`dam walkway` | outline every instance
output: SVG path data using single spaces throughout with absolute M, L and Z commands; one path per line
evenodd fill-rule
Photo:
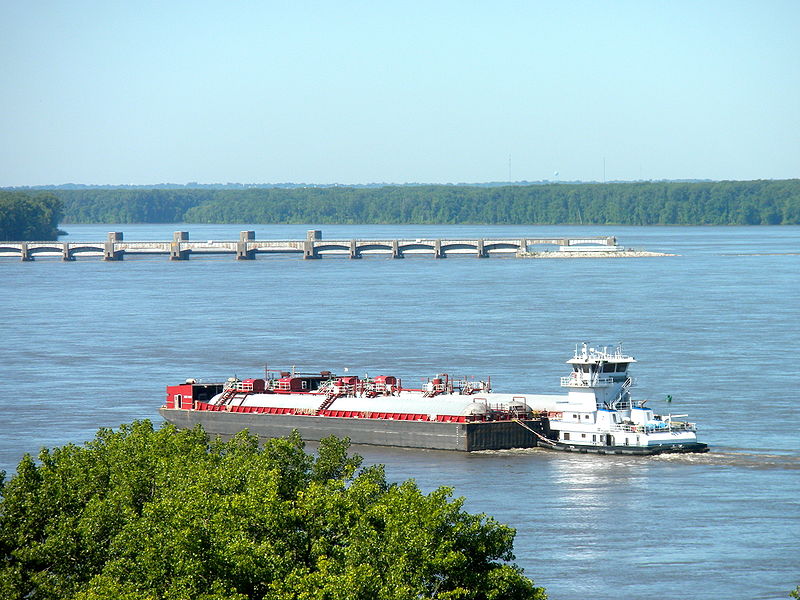
M 191 241 L 187 231 L 175 231 L 172 241 L 125 241 L 122 232 L 109 232 L 106 241 L 73 242 L 39 241 L 15 242 L 0 242 L 0 258 L 14 258 L 24 261 L 31 261 L 38 257 L 60 258 L 64 261 L 72 261 L 81 256 L 99 257 L 107 261 L 122 261 L 126 256 L 149 255 L 165 255 L 171 260 L 180 260 L 211 255 L 231 255 L 239 260 L 252 260 L 259 254 L 298 254 L 304 259 L 317 259 L 325 257 L 343 257 L 354 259 L 375 255 L 400 259 L 407 256 L 422 255 L 440 259 L 452 255 L 469 255 L 481 258 L 496 256 L 522 257 L 530 253 L 532 246 L 556 246 L 561 252 L 578 251 L 613 252 L 619 250 L 615 237 L 549 238 L 502 238 L 444 239 L 440 238 L 323 240 L 320 230 L 309 230 L 306 239 L 294 240 L 256 240 L 254 231 L 242 231 L 238 240 L 220 241 Z

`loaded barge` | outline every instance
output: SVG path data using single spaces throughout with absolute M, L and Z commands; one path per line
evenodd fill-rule
M 245 429 L 261 437 L 281 437 L 297 430 L 303 439 L 314 441 L 332 435 L 350 438 L 352 443 L 417 448 L 471 451 L 537 447 L 585 453 L 650 455 L 663 453 L 708 451 L 707 445 L 697 441 L 695 424 L 684 420 L 686 415 L 660 415 L 644 405 L 647 401 L 633 401 L 630 391 L 634 383 L 627 370 L 637 360 L 623 353 L 620 347 L 596 349 L 583 343 L 568 362 L 572 371 L 559 382 L 568 393 L 558 395 L 494 393 L 489 379 L 482 381 L 452 378 L 444 374 L 426 380 L 420 388 L 405 388 L 399 378 L 388 375 L 374 377 L 338 376 L 328 371 L 310 373 L 265 370 L 265 378 L 244 379 L 232 378 L 220 383 L 187 378 L 185 383 L 167 387 L 166 404 L 159 410 L 164 419 L 184 429 L 200 424 L 210 434 L 231 435 Z

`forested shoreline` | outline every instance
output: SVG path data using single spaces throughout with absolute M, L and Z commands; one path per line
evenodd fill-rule
M 62 223 L 248 223 L 315 224 L 525 224 L 672 225 L 800 225 L 800 179 L 774 181 L 650 182 L 595 184 L 551 184 L 491 186 L 437 185 L 366 187 L 258 187 L 234 189 L 196 188 L 104 188 L 54 189 L 47 192 L 2 192 L 1 239 L 50 239 L 42 231 L 53 235 L 53 215 L 62 215 L 54 199 L 60 200 L 63 207 Z M 45 212 L 35 217 L 30 208 L 38 202 Z M 43 219 L 49 224 L 43 229 L 37 228 Z M 17 205 L 7 199 L 16 197 Z
M 63 217 L 61 201 L 51 192 L 37 192 L 36 193 L 0 191 L 0 240 L 9 241 L 40 240 L 55 240 L 59 234 L 58 225 Z
M 521 185 L 489 187 L 440 185 L 367 188 L 336 187 L 219 189 L 90 189 L 53 191 L 64 203 L 64 223 L 98 223 L 171 222 L 205 223 L 434 224 L 610 224 L 633 225 L 753 225 L 800 224 L 800 180 L 739 182 L 570 184 Z

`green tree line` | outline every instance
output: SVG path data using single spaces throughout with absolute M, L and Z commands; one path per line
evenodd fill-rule
M 196 189 L 182 190 L 160 189 L 83 189 L 79 190 L 54 190 L 64 203 L 65 208 L 64 223 L 168 223 L 183 222 L 189 209 L 214 200 L 208 190 Z
M 80 189 L 52 191 L 64 202 L 64 223 L 131 223 L 135 222 L 349 224 L 564 224 L 679 225 L 763 225 L 800 224 L 800 179 L 772 181 L 670 182 L 522 185 L 485 187 L 440 185 L 363 188 L 334 187 L 217 189 Z
M 65 222 L 292 223 L 349 224 L 361 223 L 470 224 L 625 224 L 634 225 L 673 224 L 677 225 L 800 224 L 800 180 L 777 181 L 676 183 L 564 184 L 485 187 L 461 186 L 390 186 L 379 188 L 255 188 L 236 190 L 179 189 L 175 190 L 60 190 L 56 192 L 65 204 Z
M 61 202 L 53 193 L 35 193 L 0 191 L 0 240 L 9 241 L 40 240 L 55 240 L 59 232 L 58 225 L 63 215 Z
M 417 600 L 429 599 L 544 600 L 547 596 L 512 561 L 513 530 L 484 515 L 469 515 L 447 487 L 425 494 L 412 482 L 387 483 L 382 466 L 361 467 L 361 458 L 348 454 L 348 441 L 332 437 L 322 440 L 316 455 L 307 454 L 298 435 L 266 441 L 261 447 L 257 438 L 242 432 L 227 442 L 211 441 L 201 428 L 180 431 L 168 424 L 155 431 L 150 421 L 138 421 L 115 430 L 101 429 L 90 443 L 41 450 L 37 460 L 25 455 L 12 478 L 0 486 L 0 596 L 5 600 Z

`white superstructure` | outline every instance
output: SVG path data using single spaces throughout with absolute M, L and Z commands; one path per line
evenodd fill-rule
M 565 401 L 559 403 L 560 418 L 551 418 L 551 429 L 558 434 L 558 443 L 577 448 L 620 447 L 659 448 L 667 446 L 684 447 L 695 451 L 708 449 L 704 444 L 698 444 L 695 424 L 683 420 L 687 415 L 660 415 L 645 406 L 646 401 L 633 401 L 630 391 L 635 382 L 628 374 L 629 365 L 637 361 L 631 356 L 623 354 L 621 347 L 596 349 L 584 343 L 567 363 L 572 366 L 572 373 L 567 377 L 561 377 L 561 386 L 569 389 Z

